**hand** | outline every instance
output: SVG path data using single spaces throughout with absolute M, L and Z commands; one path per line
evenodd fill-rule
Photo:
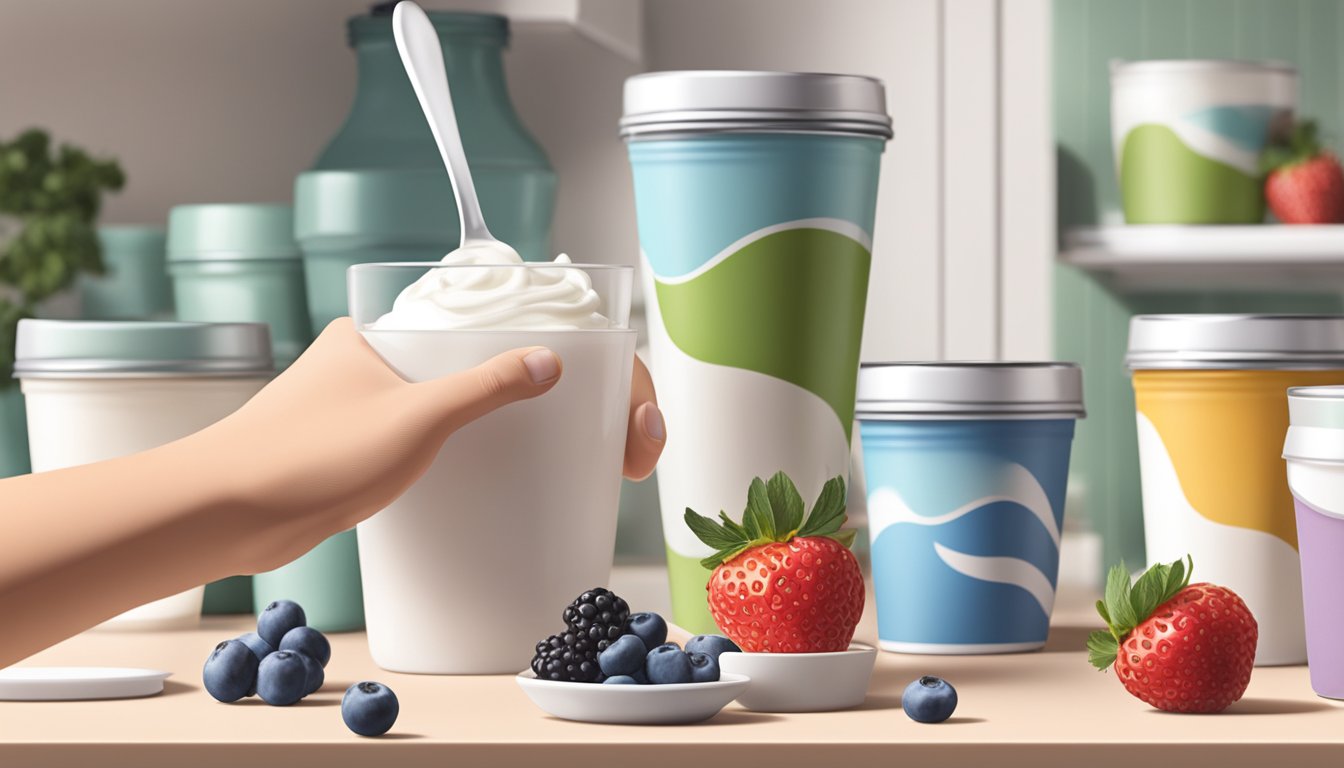
M 632 480 L 643 480 L 652 473 L 665 445 L 666 431 L 664 419 L 658 407 L 653 383 L 648 370 L 640 359 L 635 357 L 631 393 L 630 420 L 628 426 L 624 466 L 624 476 Z
M 560 359 L 542 346 L 508 351 L 471 369 L 430 381 L 408 384 L 363 340 L 348 317 L 334 320 L 298 360 L 235 413 L 194 436 L 205 460 L 234 478 L 245 536 L 236 536 L 235 560 L 244 572 L 258 572 L 283 565 L 338 531 L 346 530 L 389 504 L 426 471 L 446 439 L 457 429 L 503 405 L 543 394 L 557 382 L 563 371 Z
M 201 458 L 236 478 L 246 536 L 240 537 L 234 555 L 247 572 L 261 572 L 288 562 L 336 532 L 347 529 L 386 506 L 426 472 L 445 440 L 458 428 L 505 404 L 546 393 L 562 375 L 562 361 L 547 349 L 536 347 L 507 352 L 469 370 L 428 382 L 408 383 L 392 370 L 362 338 L 347 317 L 332 322 L 299 360 L 235 413 L 195 437 L 208 455 Z M 637 362 L 634 373 L 624 474 L 641 479 L 651 472 L 662 450 L 664 429 L 647 369 Z

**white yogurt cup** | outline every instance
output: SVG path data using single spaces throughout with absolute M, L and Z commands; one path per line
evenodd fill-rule
M 529 663 L 537 642 L 564 628 L 560 618 L 565 605 L 584 590 L 607 585 L 612 566 L 636 333 L 627 327 L 633 274 L 631 267 L 531 264 L 444 266 L 421 264 L 358 264 L 348 270 L 351 315 L 367 343 L 405 379 L 418 383 L 462 371 L 510 349 L 542 344 L 563 360 L 563 374 L 553 388 L 539 397 L 506 405 L 452 433 L 428 469 L 403 495 L 357 527 L 369 649 L 375 664 L 394 672 L 433 674 L 487 674 L 513 672 Z M 552 291 L 540 291 L 547 302 L 528 305 L 530 273 L 575 275 L 590 284 L 603 303 L 587 328 L 568 327 Z M 499 293 L 487 301 L 448 292 L 426 302 L 393 300 L 426 274 L 461 275 L 462 284 L 508 274 Z M 498 325 L 462 327 L 470 310 L 480 310 Z M 453 317 L 435 318 L 438 306 L 463 309 Z
M 32 470 L 42 472 L 106 460 L 150 449 L 194 433 L 236 410 L 265 384 L 273 373 L 268 328 L 262 323 L 90 322 L 27 319 L 18 324 L 15 373 L 25 394 Z M 135 608 L 100 625 L 106 628 L 135 629 L 193 628 L 199 623 L 203 585 Z

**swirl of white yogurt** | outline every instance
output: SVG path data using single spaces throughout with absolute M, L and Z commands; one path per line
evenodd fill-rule
M 601 300 L 587 275 L 582 269 L 564 268 L 573 262 L 563 253 L 555 258 L 556 268 L 514 266 L 525 264 L 513 250 L 484 243 L 463 247 L 445 256 L 442 262 L 451 268 L 431 269 L 399 294 L 391 310 L 369 326 L 373 330 L 531 329 L 535 330 L 606 329 L 612 325 L 600 312 Z

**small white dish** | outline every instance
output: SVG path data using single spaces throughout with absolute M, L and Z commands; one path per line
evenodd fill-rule
M 736 699 L 744 708 L 764 712 L 815 712 L 845 709 L 859 706 L 865 699 L 877 653 L 874 647 L 852 642 L 848 651 L 821 653 L 762 653 L 730 652 L 720 655 L 720 666 L 723 674 L 745 675 L 752 681 L 750 687 Z
M 540 680 L 529 670 L 516 676 L 518 684 L 537 706 L 555 717 L 575 721 L 614 724 L 688 724 L 708 720 L 749 687 L 749 677 L 724 673 L 718 682 L 656 685 L 611 685 Z
M 0 700 L 17 701 L 56 701 L 139 698 L 156 695 L 162 692 L 165 680 L 172 674 L 166 671 L 131 668 L 85 667 L 35 667 L 0 668 Z

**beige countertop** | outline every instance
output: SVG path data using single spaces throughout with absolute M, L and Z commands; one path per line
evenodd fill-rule
M 214 643 L 252 628 L 250 617 L 207 617 L 199 630 L 168 633 L 89 632 L 35 656 L 24 664 L 161 667 L 174 673 L 162 695 L 140 700 L 43 703 L 0 702 L 0 766 L 210 766 L 401 765 L 579 766 L 806 765 L 811 767 L 928 765 L 1085 766 L 1132 765 L 1136 760 L 1176 758 L 1202 765 L 1337 764 L 1344 755 L 1344 702 L 1323 701 L 1311 692 L 1305 667 L 1257 668 L 1245 698 L 1219 717 L 1159 714 L 1125 693 L 1113 676 L 1090 669 L 1083 648 L 1090 622 L 1087 595 L 1062 595 L 1050 641 L 1043 652 L 1002 656 L 938 657 L 880 654 L 865 706 L 845 712 L 781 715 L 752 713 L 733 704 L 707 723 L 689 726 L 603 726 L 554 720 L 533 706 L 510 676 L 443 677 L 390 674 L 373 666 L 362 633 L 331 635 L 333 654 L 324 688 L 292 708 L 271 708 L 254 698 L 235 705 L 218 704 L 202 690 L 199 669 Z M 383 680 L 399 695 L 402 713 L 391 734 L 380 739 L 361 739 L 345 729 L 338 710 L 346 686 L 363 679 Z M 900 711 L 900 691 L 921 673 L 945 676 L 959 691 L 960 705 L 953 720 L 937 726 L 915 724 Z M 860 639 L 872 639 L 872 612 L 858 631 Z M 612 580 L 617 587 L 633 578 L 627 571 Z

